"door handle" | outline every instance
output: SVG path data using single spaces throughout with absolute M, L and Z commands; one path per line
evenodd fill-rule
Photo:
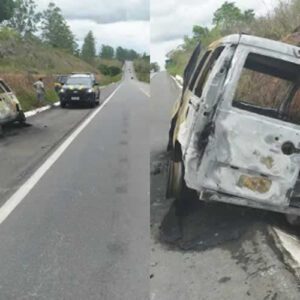
M 283 154 L 288 155 L 297 154 L 295 153 L 300 153 L 300 149 L 295 147 L 295 145 L 291 142 L 285 142 L 284 144 L 283 142 L 281 149 L 283 153 Z

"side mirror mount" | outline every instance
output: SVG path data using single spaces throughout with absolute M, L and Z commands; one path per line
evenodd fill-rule
M 99 86 L 100 85 L 99 82 L 94 82 L 94 86 Z

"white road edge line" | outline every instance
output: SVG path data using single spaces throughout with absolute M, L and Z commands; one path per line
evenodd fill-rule
M 180 89 L 181 89 L 182 91 L 183 87 L 177 80 L 174 76 L 171 76 L 171 77 L 175 82 L 179 88 Z
M 35 172 L 10 198 L 6 201 L 0 209 L 0 224 L 2 224 L 6 219 L 30 192 L 43 176 L 52 166 L 60 157 L 69 146 L 83 130 L 94 118 L 107 104 L 112 98 L 120 88 L 122 85 L 121 83 L 112 94 L 104 101 L 102 105 L 98 108 L 70 135 L 55 151 Z
M 139 87 L 140 90 L 149 98 L 151 98 L 150 93 L 146 92 L 143 88 Z

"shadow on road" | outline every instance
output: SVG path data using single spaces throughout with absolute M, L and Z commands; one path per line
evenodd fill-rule
M 153 223 L 158 222 L 159 233 L 155 236 L 161 242 L 182 250 L 193 250 L 202 251 L 211 248 L 223 246 L 226 247 L 229 242 L 241 240 L 254 234 L 258 231 L 265 233 L 267 235 L 267 229 L 271 226 L 275 226 L 291 234 L 295 235 L 299 232 L 298 228 L 292 227 L 288 225 L 283 214 L 256 209 L 215 202 L 203 202 L 196 199 L 189 199 L 188 208 L 188 213 L 184 216 L 177 216 L 175 212 L 175 206 L 173 200 L 165 200 L 165 189 L 167 174 L 167 155 L 161 154 L 151 159 L 151 218 Z

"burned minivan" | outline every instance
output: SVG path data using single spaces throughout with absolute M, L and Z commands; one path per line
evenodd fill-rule
M 17 98 L 13 92 L 3 79 L 0 78 L 0 133 L 1 131 L 1 126 L 7 123 L 17 121 L 23 124 L 26 120 L 25 116 L 20 103 Z
M 177 203 L 185 203 L 188 193 L 197 193 L 199 199 L 207 201 L 218 201 L 275 211 L 294 216 L 300 216 L 300 183 L 299 179 L 300 159 L 300 48 L 289 44 L 248 35 L 230 35 L 212 44 L 202 53 L 200 45 L 197 46 L 184 72 L 184 83 L 182 95 L 175 106 L 171 124 L 169 146 L 171 157 L 167 190 L 167 197 L 175 197 Z

